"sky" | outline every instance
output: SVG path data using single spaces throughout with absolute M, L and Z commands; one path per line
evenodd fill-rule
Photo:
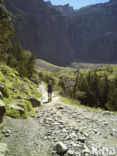
M 110 0 L 50 0 L 53 5 L 63 5 L 69 3 L 72 7 L 73 5 L 74 9 L 78 9 L 85 6 L 93 4 L 100 3 L 108 2 Z M 43 1 L 47 1 L 49 0 L 45 0 Z

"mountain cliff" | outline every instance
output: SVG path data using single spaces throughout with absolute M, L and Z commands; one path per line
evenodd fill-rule
M 68 4 L 70 3 L 63 5 L 52 5 L 51 1 L 47 1 L 46 3 L 47 7 L 53 8 L 60 12 L 64 15 L 68 15 L 74 13 L 74 11 L 73 7 Z
M 28 49 L 35 53 L 39 58 L 44 59 L 55 64 L 62 65 L 67 65 L 72 62 L 77 61 L 88 62 L 117 63 L 117 15 L 116 17 L 117 11 L 117 0 L 112 0 L 108 3 L 92 5 L 78 10 L 73 10 L 69 13 L 64 11 L 64 8 L 69 8 L 70 9 L 69 5 L 61 6 L 50 6 L 52 5 L 41 0 L 24 0 L 26 1 L 20 0 L 5 0 L 5 4 L 11 15 L 13 22 L 15 26 L 15 39 L 20 40 L 25 49 Z

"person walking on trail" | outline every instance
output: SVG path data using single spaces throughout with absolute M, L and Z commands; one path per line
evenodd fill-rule
M 53 90 L 52 85 L 52 81 L 50 79 L 47 86 L 48 92 L 48 102 L 51 101 L 52 101 L 52 88 Z

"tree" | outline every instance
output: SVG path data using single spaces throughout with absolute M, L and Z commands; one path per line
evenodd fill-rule
M 20 76 L 26 76 L 30 78 L 32 75 L 34 71 L 34 64 L 35 56 L 29 51 L 24 50 L 24 49 L 20 43 L 19 41 L 12 43 L 9 49 L 8 48 L 7 57 L 7 65 L 11 66 L 10 67 L 14 68 L 19 72 Z

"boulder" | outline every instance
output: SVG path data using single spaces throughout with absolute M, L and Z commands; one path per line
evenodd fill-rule
M 10 109 L 15 109 L 13 110 L 20 111 L 18 112 L 22 115 L 25 114 L 25 110 L 21 107 L 16 105 L 12 105 L 11 104 Z
M 5 104 L 3 100 L 0 100 L 0 122 L 1 122 L 3 117 L 6 112 Z
M 68 149 L 66 145 L 64 143 L 60 142 L 59 142 L 55 145 L 55 149 L 58 155 L 59 154 L 65 154 L 66 153 Z
M 9 129 L 5 129 L 1 132 L 3 133 L 5 137 L 9 137 L 11 132 Z
M 37 107 L 41 106 L 41 102 L 38 100 L 34 98 L 30 97 L 31 98 L 26 98 L 27 101 L 28 99 L 31 103 L 33 107 Z

